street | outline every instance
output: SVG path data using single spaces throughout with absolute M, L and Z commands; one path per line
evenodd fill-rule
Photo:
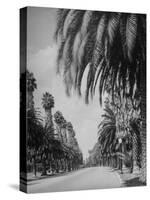
M 113 188 L 120 187 L 122 186 L 120 177 L 119 176 L 116 171 L 112 171 L 112 169 L 107 167 L 93 167 L 89 168 L 85 168 L 63 175 L 56 177 L 50 177 L 43 179 L 39 180 L 35 180 L 28 183 L 28 190 L 27 188 L 28 193 L 34 193 L 49 192 L 66 191 L 81 190 L 96 189 Z

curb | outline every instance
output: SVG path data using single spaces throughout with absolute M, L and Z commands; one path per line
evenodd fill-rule
M 116 171 L 116 175 L 119 180 L 119 181 L 121 185 L 121 187 L 125 187 L 125 183 L 122 179 L 119 173 L 117 172 Z

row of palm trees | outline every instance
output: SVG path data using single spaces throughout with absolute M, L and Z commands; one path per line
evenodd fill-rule
M 114 149 L 116 138 L 120 137 L 120 146 L 124 146 L 121 144 L 129 143 L 126 152 L 130 153 L 130 149 L 134 148 L 134 142 L 138 143 L 140 153 L 139 160 L 141 167 L 141 175 L 140 180 L 144 183 L 146 183 L 146 15 L 142 14 L 111 12 L 104 12 L 80 10 L 60 9 L 59 8 L 57 18 L 57 25 L 55 33 L 55 39 L 59 47 L 57 59 L 57 72 L 63 72 L 64 80 L 66 87 L 66 92 L 69 96 L 73 87 L 79 95 L 83 95 L 81 89 L 83 77 L 88 70 L 85 98 L 85 102 L 89 103 L 89 96 L 93 97 L 96 91 L 99 93 L 100 106 L 104 101 L 102 97 L 108 94 L 112 105 L 106 105 L 104 119 L 99 129 L 99 141 L 105 151 L 110 153 L 110 148 Z M 121 105 L 130 100 L 132 107 L 131 112 L 135 113 L 138 107 L 137 119 L 125 109 L 126 114 L 123 114 L 124 106 Z M 122 107 L 117 108 L 114 103 L 118 100 Z M 129 147 L 131 142 L 133 148 Z M 112 129 L 108 128 L 111 124 Z M 128 118 L 127 123 L 125 118 Z M 116 92 L 117 90 L 117 95 L 115 98 Z
M 90 156 L 86 163 L 89 165 L 103 165 L 110 166 L 114 168 L 117 168 L 123 172 L 123 166 L 129 169 L 131 174 L 138 169 L 141 170 L 142 153 L 141 148 L 142 150 L 140 136 L 141 124 L 141 120 L 138 116 L 133 113 L 133 107 L 130 101 L 125 101 L 125 105 L 119 104 L 118 105 L 116 100 L 114 105 L 108 98 L 106 98 L 104 110 L 104 114 L 101 115 L 103 119 L 98 126 L 98 140 L 97 142 L 91 151 L 89 151 Z M 119 108 L 117 112 L 116 108 Z
M 42 104 L 45 111 L 45 119 L 41 115 L 40 110 L 36 109 L 34 105 L 34 97 L 33 92 L 37 87 L 36 80 L 33 74 L 27 71 L 26 76 L 22 76 L 26 77 L 27 87 L 27 115 L 26 113 L 27 119 L 27 162 L 27 171 L 31 171 L 34 170 L 34 174 L 37 175 L 38 166 L 41 166 L 39 170 L 42 171 L 41 175 L 46 175 L 48 172 L 52 174 L 62 172 L 74 170 L 79 168 L 82 163 L 82 154 L 77 141 L 75 137 L 75 132 L 71 123 L 66 121 L 64 117 L 60 111 L 57 111 L 53 117 L 52 112 L 52 108 L 54 108 L 54 97 L 50 93 L 46 92 L 43 95 L 42 100 Z

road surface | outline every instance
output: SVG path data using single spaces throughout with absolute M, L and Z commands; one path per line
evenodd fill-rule
M 110 168 L 106 167 L 93 167 L 89 168 L 86 168 L 63 175 L 56 177 L 49 177 L 44 179 L 31 181 L 28 185 L 28 190 L 27 188 L 28 193 L 34 193 L 49 192 L 66 191 L 94 189 L 114 188 L 123 186 L 122 185 L 121 180 L 117 172 L 111 170 Z

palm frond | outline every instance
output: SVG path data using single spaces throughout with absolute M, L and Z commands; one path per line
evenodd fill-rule
M 124 13 L 121 14 L 120 25 L 120 29 L 119 27 L 121 39 L 122 47 L 123 54 L 125 59 L 127 58 L 127 51 L 126 36 L 126 30 L 127 18 L 128 14 Z
M 109 42 L 110 46 L 112 46 L 115 40 L 113 39 L 115 38 L 118 31 L 119 24 L 121 15 L 120 13 L 112 13 L 109 21 L 108 24 L 107 30 Z
M 57 24 L 56 29 L 54 34 L 54 38 L 57 42 L 58 37 L 62 37 L 64 24 L 66 18 L 70 10 L 71 9 L 58 9 L 57 14 Z
M 56 37 L 61 39 L 57 60 L 58 66 L 60 66 L 60 62 L 64 59 L 64 64 L 62 67 L 66 79 L 65 84 L 70 85 L 67 90 L 71 90 L 72 84 L 81 96 L 81 84 L 85 70 L 89 67 L 87 78 L 85 99 L 87 104 L 89 100 L 89 95 L 90 93 L 92 98 L 97 84 L 99 87 L 99 96 L 100 104 L 102 104 L 102 97 L 104 92 L 109 91 L 113 98 L 114 91 L 117 87 L 121 87 L 123 92 L 123 97 L 127 92 L 128 87 L 130 90 L 129 94 L 131 98 L 134 94 L 135 84 L 139 86 L 140 82 L 140 74 L 143 64 L 145 67 L 146 41 L 146 20 L 144 15 L 131 14 L 127 13 L 112 13 L 92 11 L 68 10 L 62 10 L 58 15 L 58 19 L 56 31 Z M 112 88 L 108 88 L 108 84 L 111 84 Z M 66 53 L 63 59 L 64 49 Z M 70 75 L 70 79 L 66 77 Z M 136 86 L 136 91 L 139 88 Z
M 89 90 L 91 90 L 91 96 L 93 96 L 93 88 L 94 84 L 95 74 L 97 70 L 97 66 L 98 67 L 101 60 L 104 55 L 104 34 L 106 27 L 106 16 L 104 13 L 104 16 L 103 14 L 101 18 L 100 16 L 100 20 L 97 27 L 97 30 L 95 42 L 92 59 L 91 62 L 90 68 L 88 74 L 87 86 L 86 95 L 86 100 L 88 103 Z
M 60 73 L 60 64 L 62 60 L 63 56 L 63 54 L 65 43 L 66 42 L 63 38 L 60 43 L 60 44 L 57 55 L 57 73 Z
M 86 11 L 80 10 L 71 10 L 68 15 L 65 22 L 64 27 L 63 34 L 63 38 L 65 39 L 69 36 L 73 34 L 74 36 L 77 33 L 82 23 L 82 19 L 85 12 Z
M 82 25 L 80 33 L 81 31 L 81 37 L 83 40 L 83 38 L 87 33 L 90 21 L 91 21 L 93 15 L 93 11 L 86 11 L 83 18 L 83 21 Z
M 137 18 L 136 14 L 132 14 L 128 16 L 126 28 L 126 38 L 127 50 L 127 54 L 130 61 L 134 60 L 133 59 L 133 52 L 135 47 L 137 35 Z

